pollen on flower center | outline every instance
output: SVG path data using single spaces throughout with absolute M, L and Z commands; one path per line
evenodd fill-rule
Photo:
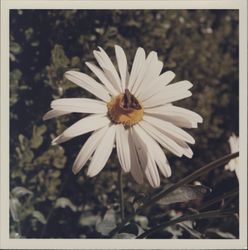
M 112 100 L 108 103 L 107 104 L 108 111 L 108 115 L 112 122 L 115 123 L 119 124 L 120 123 L 130 127 L 142 120 L 144 114 L 144 110 L 143 108 L 137 99 L 130 93 L 128 89 L 126 89 L 124 94 L 121 94 L 112 98 Z

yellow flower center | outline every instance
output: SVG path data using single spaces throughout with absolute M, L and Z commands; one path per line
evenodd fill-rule
M 112 98 L 112 100 L 108 103 L 107 104 L 108 111 L 108 115 L 112 122 L 118 124 L 122 124 L 129 127 L 134 125 L 138 123 L 138 122 L 142 120 L 144 114 L 144 110 L 143 108 L 137 99 L 130 93 L 128 89 L 126 89 L 124 94 L 121 94 Z

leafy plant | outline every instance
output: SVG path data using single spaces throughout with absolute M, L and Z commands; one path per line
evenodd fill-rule
M 233 172 L 225 171 L 222 166 L 235 155 L 222 156 L 230 153 L 227 141 L 232 132 L 238 134 L 239 102 L 238 53 L 239 49 L 238 32 L 239 18 L 237 10 L 45 10 L 10 10 L 10 212 L 10 238 L 119 238 L 123 239 L 144 238 L 175 238 L 179 239 L 214 238 L 239 238 L 238 198 L 238 182 Z M 87 179 L 84 168 L 78 176 L 71 175 L 71 165 L 87 136 L 67 143 L 63 147 L 50 145 L 52 139 L 78 118 L 74 113 L 70 118 L 63 116 L 55 121 L 44 123 L 41 116 L 49 109 L 49 102 L 55 98 L 80 96 L 91 97 L 88 93 L 63 78 L 64 71 L 73 69 L 91 74 L 85 66 L 85 62 L 94 60 L 92 51 L 100 45 L 114 58 L 112 48 L 114 44 L 119 44 L 128 51 L 128 63 L 132 61 L 137 47 L 144 47 L 146 51 L 156 50 L 164 64 L 163 71 L 170 70 L 174 71 L 179 79 L 189 79 L 194 85 L 192 99 L 181 101 L 182 106 L 194 110 L 203 116 L 204 122 L 198 129 L 191 132 L 196 140 L 193 159 L 188 160 L 184 158 L 177 159 L 168 154 L 173 170 L 172 178 L 162 180 L 161 189 L 152 191 L 147 184 L 137 186 L 128 175 L 122 175 L 122 198 L 125 207 L 120 206 L 117 167 L 117 160 L 114 153 L 100 175 L 92 179 Z M 199 181 L 200 185 L 194 185 L 193 181 Z M 125 217 L 121 221 L 121 213 Z

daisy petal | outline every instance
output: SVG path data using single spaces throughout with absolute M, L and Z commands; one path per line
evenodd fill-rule
M 98 52 L 104 63 L 103 70 L 107 69 L 111 72 L 112 76 L 119 88 L 121 91 L 121 83 L 120 78 L 116 70 L 116 69 L 111 60 L 107 54 L 102 48 L 98 46 L 98 47 L 100 51 L 101 52 Z
M 121 89 L 120 82 L 117 82 L 114 75 L 113 76 L 113 72 L 108 68 L 106 63 L 102 57 L 100 52 L 98 51 L 94 51 L 93 53 L 96 59 L 100 66 L 103 70 L 105 74 L 105 75 L 111 83 L 113 86 L 118 92 L 119 93 L 121 93 Z
M 57 110 L 73 112 L 86 113 L 105 113 L 107 112 L 107 108 L 106 103 L 97 100 L 86 98 L 63 98 L 59 99 L 52 101 L 51 106 L 52 109 Z
M 105 86 L 106 88 L 110 93 L 110 94 L 114 96 L 119 94 L 118 89 L 116 89 L 113 85 L 108 79 L 105 75 L 103 71 L 100 68 L 93 64 L 88 62 L 86 62 L 86 64 L 88 67 L 98 78 Z
M 156 94 L 150 98 L 144 101 L 143 104 L 144 108 L 149 108 L 161 105 L 163 105 L 180 100 L 188 97 L 192 95 L 192 94 L 190 91 L 184 90 L 170 92 L 166 92 L 165 90 Z
M 127 74 L 128 70 L 127 65 L 127 59 L 124 51 L 120 46 L 116 45 L 115 46 L 115 50 L 117 61 L 118 66 L 121 78 L 121 84 L 123 93 L 124 92 L 126 88 L 127 84 Z
M 134 143 L 131 133 L 129 129 L 129 133 L 128 140 L 130 149 L 131 163 L 131 174 L 135 180 L 138 184 L 142 184 L 143 182 L 143 175 L 139 160 L 138 159 L 137 153 L 135 148 Z
M 182 140 L 177 138 L 174 135 L 173 137 L 170 133 L 169 138 L 171 139 L 175 142 L 181 147 L 183 154 L 184 155 L 189 158 L 192 158 L 193 154 L 193 152 L 187 143 L 183 141 Z
M 145 139 L 140 136 L 142 136 L 140 133 L 140 127 L 139 127 L 135 125 L 132 130 L 133 132 L 134 139 L 135 145 L 141 165 L 143 169 L 148 180 L 152 187 L 157 188 L 155 187 L 159 187 L 160 183 L 160 179 L 156 164 L 150 153 L 144 140 Z
M 164 106 L 160 106 L 146 109 L 145 112 L 146 113 L 152 116 L 155 116 L 170 122 L 177 126 L 181 127 L 190 128 L 195 128 L 197 127 L 197 123 L 202 123 L 203 121 L 202 117 L 196 113 L 187 109 L 171 105 L 162 105 Z
M 110 120 L 104 115 L 91 115 L 81 119 L 81 120 L 75 123 L 64 131 L 61 135 L 55 138 L 52 142 L 53 145 L 59 144 L 63 142 L 67 141 L 75 137 L 89 132 L 103 127 L 110 123 Z
M 85 89 L 94 95 L 106 102 L 109 102 L 111 99 L 106 89 L 99 83 L 89 76 L 83 73 L 75 71 L 67 71 L 64 76 L 69 80 L 73 82 L 79 86 Z
M 122 124 L 121 125 L 117 125 L 116 134 L 116 140 L 117 152 L 118 158 L 122 167 L 125 172 L 129 172 L 131 168 L 131 157 L 129 144 L 128 139 L 128 137 L 129 133 L 127 128 L 126 130 Z
M 144 131 L 141 125 L 137 125 L 141 128 L 139 132 L 140 132 L 141 136 L 146 143 L 147 147 L 149 151 L 153 157 L 161 172 L 165 177 L 170 177 L 171 175 L 171 170 L 168 162 L 164 152 L 163 151 L 156 141 L 148 134 Z
M 155 86 L 151 83 L 155 80 L 154 79 L 158 78 L 160 73 L 161 73 L 163 67 L 163 63 L 160 61 L 155 57 L 154 58 L 149 67 L 149 68 L 146 73 L 143 80 L 142 81 L 138 89 L 135 94 L 136 94 L 137 97 L 142 98 L 142 93 L 144 93 L 146 89 L 147 89 L 151 86 Z
M 171 84 L 165 86 L 165 91 L 178 91 L 182 89 L 188 90 L 189 89 L 193 87 L 193 84 L 190 82 L 186 80 L 182 80 L 184 81 L 181 81 Z
M 148 122 L 142 121 L 139 124 L 141 125 L 143 129 L 145 129 L 148 134 L 152 137 L 160 144 L 166 149 L 170 151 L 174 154 L 178 156 L 178 157 L 182 157 L 182 156 L 184 153 L 183 149 L 173 140 L 166 135 L 164 134 L 156 128 L 151 125 Z
M 161 105 L 182 99 L 188 97 L 192 95 L 190 91 L 187 91 L 194 85 L 188 81 L 179 81 L 181 82 L 174 83 L 167 86 L 166 86 L 162 89 L 156 94 L 155 94 L 143 102 L 144 107 L 148 108 L 151 107 Z
M 136 80 L 131 91 L 135 96 L 137 92 L 142 84 L 142 82 L 145 78 L 146 75 L 150 73 L 152 74 L 152 71 L 149 70 L 150 67 L 152 67 L 152 65 L 157 63 L 158 60 L 157 53 L 153 51 L 151 51 L 148 56 L 144 63 L 143 64 L 139 72 Z
M 102 138 L 106 132 L 108 128 L 108 126 L 107 126 L 95 131 L 88 139 L 85 143 L 77 156 L 77 157 L 73 165 L 73 166 L 72 170 L 74 174 L 77 174 L 82 168 L 89 159 L 99 144 Z
M 116 129 L 116 125 L 111 125 L 107 130 L 107 131 L 103 137 L 100 144 L 97 147 L 90 164 L 89 167 L 87 174 L 88 176 L 92 177 L 96 175 L 102 170 L 106 163 L 113 149 L 115 139 Z
M 67 111 L 53 110 L 51 110 L 49 111 L 43 116 L 43 120 L 46 120 L 61 116 L 72 113 Z
M 176 76 L 174 72 L 170 71 L 167 71 L 162 74 L 160 76 L 155 82 L 155 84 L 160 84 L 160 83 L 164 85 L 165 86 L 169 84 L 175 77 Z
M 137 78 L 139 73 L 142 66 L 145 61 L 145 52 L 143 48 L 138 48 L 135 55 L 132 67 L 128 84 L 128 88 L 131 92 L 131 90 Z
M 143 119 L 157 128 L 162 131 L 169 136 L 171 135 L 180 140 L 185 141 L 189 143 L 194 144 L 195 142 L 194 138 L 191 135 L 180 128 L 176 126 L 169 122 L 147 115 L 144 115 Z
M 141 96 L 141 100 L 144 101 L 149 98 L 163 90 L 165 86 L 171 82 L 175 77 L 175 74 L 171 71 L 167 71 L 165 72 L 155 79 L 153 81 L 149 87 L 144 89 L 144 91 Z
M 183 149 L 184 147 L 184 155 L 189 158 L 192 158 L 193 156 L 193 152 L 191 148 L 190 148 L 188 144 L 183 141 L 181 141 L 175 138 L 175 140 Z

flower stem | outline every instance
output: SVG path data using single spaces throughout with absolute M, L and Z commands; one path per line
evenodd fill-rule
M 179 187 L 188 183 L 196 179 L 214 169 L 221 166 L 230 160 L 234 158 L 239 156 L 239 152 L 235 152 L 237 153 L 229 154 L 214 161 L 204 166 L 191 174 L 180 180 L 180 181 L 173 185 L 168 188 L 166 188 L 157 194 L 156 194 L 148 201 L 135 210 L 136 211 L 131 214 L 123 220 L 121 224 L 120 224 L 108 234 L 110 235 L 108 236 L 112 237 L 123 227 L 124 227 L 126 223 L 133 219 L 136 214 L 138 214 L 146 208 L 154 204 L 163 197 L 164 197 Z
M 123 175 L 121 165 L 118 170 L 118 181 L 119 195 L 120 209 L 121 217 L 121 221 L 122 223 L 125 217 L 124 212 L 124 204 L 123 189 Z
M 233 216 L 234 211 L 230 210 L 224 210 L 226 211 L 218 210 L 211 210 L 213 211 L 204 212 L 191 215 L 180 216 L 179 218 L 173 219 L 169 221 L 162 223 L 147 231 L 143 233 L 137 237 L 138 239 L 145 238 L 152 234 L 169 226 L 171 226 L 184 221 L 191 220 L 201 219 L 210 218 L 219 218 L 229 216 Z

